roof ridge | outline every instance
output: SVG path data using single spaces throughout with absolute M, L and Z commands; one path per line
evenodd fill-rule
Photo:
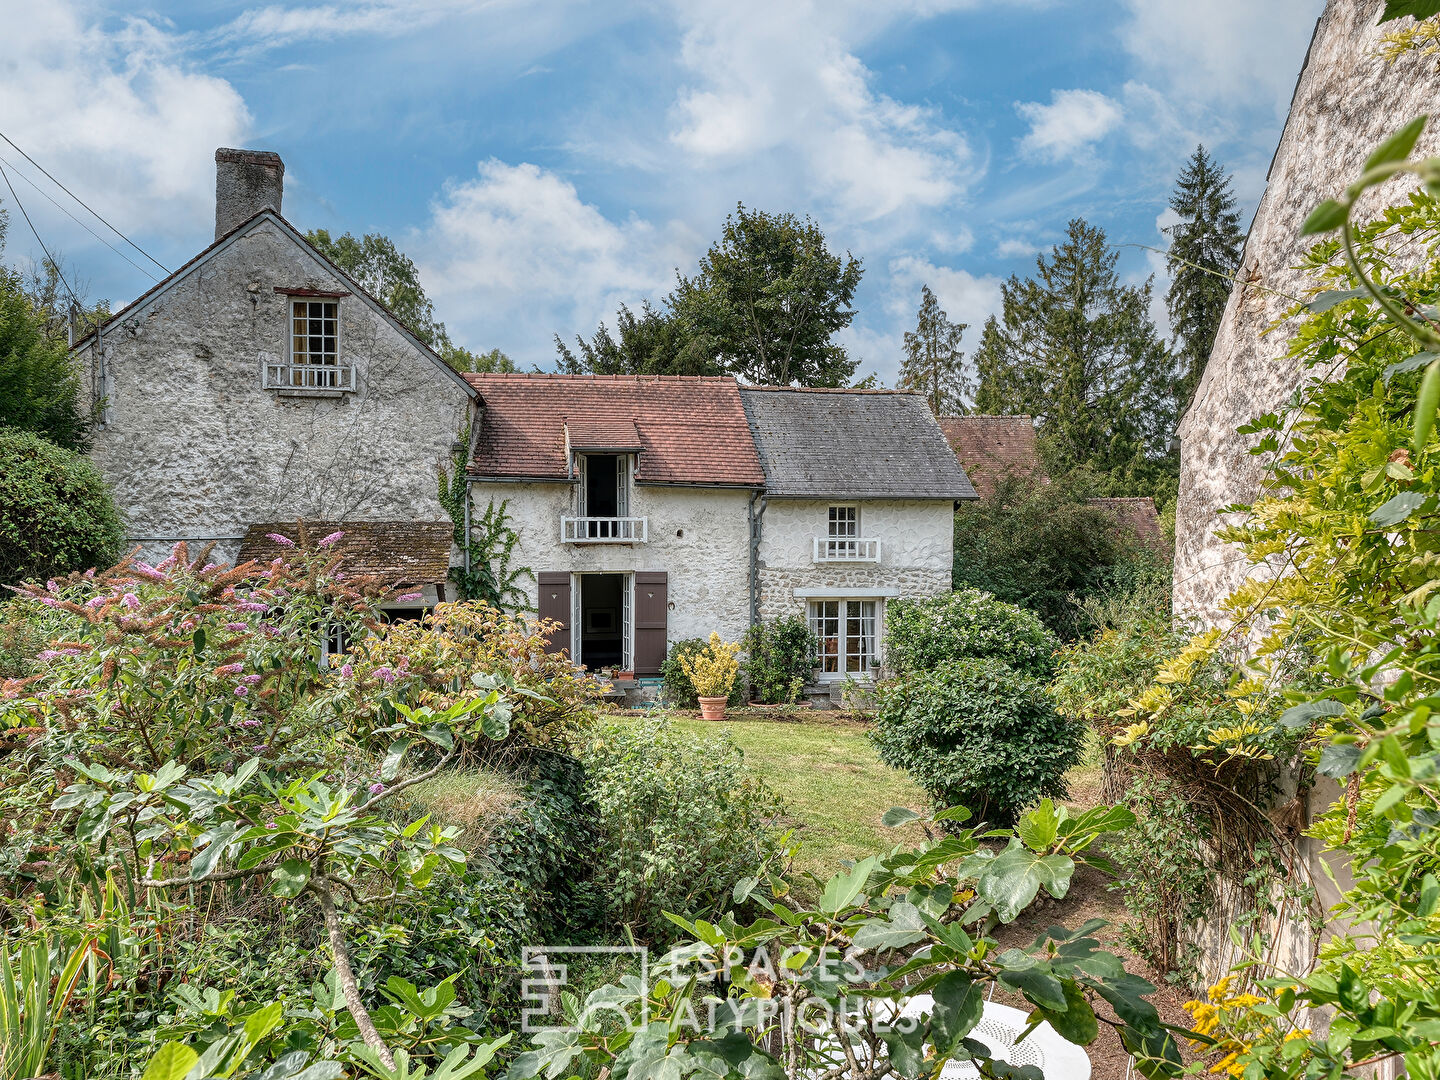
M 832 394 L 841 393 L 875 395 L 919 396 L 917 391 L 897 388 L 821 387 L 802 387 L 761 384 L 749 384 L 741 383 L 739 388 L 743 391 L 811 393 Z

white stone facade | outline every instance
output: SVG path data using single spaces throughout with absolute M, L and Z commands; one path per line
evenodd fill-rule
M 928 596 L 949 592 L 952 586 L 954 507 L 948 500 L 865 500 L 855 501 L 769 498 L 761 519 L 761 538 L 758 550 L 759 614 L 763 621 L 806 612 L 809 599 L 827 596 L 872 597 L 879 600 L 881 626 L 885 599 Z M 859 512 L 858 530 L 860 539 L 879 541 L 879 562 L 858 563 L 816 562 L 814 540 L 827 538 L 829 507 L 840 505 L 855 506 Z
M 470 399 L 465 386 L 372 305 L 355 294 L 339 298 L 339 363 L 354 368 L 354 392 L 322 394 L 263 389 L 264 365 L 288 359 L 289 297 L 280 290 L 298 288 L 353 293 L 352 288 L 275 217 L 262 216 L 154 294 L 139 301 L 76 351 L 104 408 L 92 456 L 113 489 L 130 536 L 150 559 L 168 551 L 175 538 L 218 539 L 216 555 L 231 560 L 248 523 L 306 518 L 365 520 L 446 520 L 437 498 L 436 468 L 450 460 L 452 446 L 466 422 Z
M 491 501 L 508 501 L 510 524 L 519 537 L 511 562 L 512 568 L 524 566 L 535 572 L 603 573 L 666 572 L 668 585 L 667 635 L 669 642 L 719 633 L 727 640 L 738 640 L 749 626 L 749 490 L 634 484 L 630 494 L 629 515 L 647 519 L 648 541 L 634 544 L 608 543 L 565 544 L 561 542 L 561 516 L 575 514 L 576 484 L 564 482 L 505 483 L 477 480 L 471 484 L 472 512 L 479 518 Z M 537 603 L 538 585 L 533 580 L 525 583 L 532 603 Z

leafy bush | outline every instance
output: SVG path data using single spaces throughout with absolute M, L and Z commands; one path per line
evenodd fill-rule
M 0 584 L 12 584 L 107 565 L 117 559 L 125 538 L 122 523 L 103 478 L 91 462 L 77 452 L 61 448 L 29 432 L 0 429 Z
M 67 345 L 65 330 L 47 325 L 47 313 L 27 291 L 19 273 L 0 265 L 0 430 L 30 431 L 61 447 L 83 453 L 89 447 L 90 419 L 80 405 L 80 373 Z M 0 252 L 4 247 L 4 222 L 0 219 Z
M 587 771 L 589 796 L 596 810 L 599 835 L 593 851 L 596 879 L 610 923 L 628 925 L 638 937 L 655 943 L 670 940 L 676 929 L 661 913 L 668 911 L 708 920 L 724 910 L 736 882 L 777 868 L 786 848 L 774 827 L 781 808 L 778 798 L 746 770 L 741 752 L 728 739 L 698 740 L 660 720 L 641 723 L 599 724 L 578 743 L 577 752 Z
M 992 595 L 967 587 L 941 596 L 916 600 L 900 599 L 887 604 L 886 625 L 887 665 L 898 675 L 932 670 L 951 661 L 976 658 L 995 658 L 1026 674 L 1044 679 L 1053 672 L 1059 642 L 1034 613 L 995 599 Z
M 672 644 L 661 669 L 663 701 L 670 708 L 698 709 L 698 695 L 690 677 L 685 670 L 684 664 L 709 647 L 705 639 L 693 638 L 680 640 Z M 745 700 L 746 688 L 738 678 L 730 691 L 727 700 L 729 706 L 742 705 Z
M 739 643 L 725 643 L 717 632 L 712 632 L 706 646 L 694 653 L 680 656 L 679 661 L 683 670 L 690 680 L 699 698 L 711 698 L 728 697 L 736 687 L 739 673 Z
M 795 703 L 815 664 L 816 638 L 803 615 L 794 615 L 751 627 L 743 641 L 747 657 L 744 667 L 752 698 L 766 704 Z
M 1011 823 L 1019 810 L 1046 797 L 1065 797 L 1064 773 L 1081 758 L 1084 727 L 1057 714 L 1040 680 L 993 658 L 949 661 L 930 671 L 918 671 L 881 685 L 875 725 L 870 734 L 883 762 L 905 770 L 930 796 L 936 807 L 963 806 L 986 821 Z

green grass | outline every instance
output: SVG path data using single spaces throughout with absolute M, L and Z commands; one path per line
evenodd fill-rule
M 795 867 L 825 879 L 839 869 L 841 860 L 854 860 L 885 851 L 899 843 L 915 843 L 924 837 L 918 828 L 886 829 L 880 819 L 891 806 L 925 807 L 925 794 L 900 771 L 882 764 L 865 734 L 865 726 L 847 717 L 828 718 L 822 713 L 806 714 L 802 719 L 780 718 L 742 711 L 717 724 L 682 714 L 672 720 L 677 728 L 704 737 L 726 732 L 743 751 L 748 766 L 784 799 L 802 845 Z

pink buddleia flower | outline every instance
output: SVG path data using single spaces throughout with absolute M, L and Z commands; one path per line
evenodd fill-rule
M 141 607 L 141 602 L 137 595 L 133 593 L 127 592 L 121 599 L 121 605 L 130 610 L 134 610 Z
M 46 589 L 51 592 L 55 592 L 59 590 L 59 586 L 54 579 L 49 579 L 46 584 Z
M 144 562 L 138 562 L 133 565 L 132 569 L 139 575 L 155 581 L 167 581 L 166 575 L 154 567 Z
M 395 672 L 389 666 L 383 666 L 376 669 L 374 673 L 376 677 L 388 684 L 392 684 L 396 678 Z
M 322 548 L 330 547 L 344 537 L 344 531 L 337 531 L 328 535 L 319 541 L 318 546 Z
M 234 688 L 234 696 L 242 698 L 248 696 L 249 692 L 249 686 L 241 685 Z
M 249 624 L 242 622 L 230 622 L 224 624 L 224 627 L 229 630 L 239 632 L 247 631 L 249 628 Z
M 340 673 L 342 677 L 348 679 L 353 676 L 353 665 L 346 663 L 340 669 Z
M 294 541 L 284 535 L 276 533 L 266 533 L 268 539 L 283 547 L 292 548 L 295 546 Z
M 396 597 L 397 602 L 413 602 L 422 599 L 422 593 L 418 592 L 410 592 Z
M 376 782 L 370 785 L 368 789 L 371 795 L 377 795 L 381 794 L 386 790 L 384 783 Z
M 105 596 L 95 596 L 86 602 L 86 607 L 93 610 L 100 607 L 106 603 L 110 598 Z
M 258 683 L 263 679 L 263 675 L 257 673 L 253 673 L 248 675 L 243 676 L 241 680 L 244 683 L 251 685 Z
M 221 666 L 215 669 L 215 674 L 219 676 L 226 676 L 239 675 L 243 670 L 243 664 L 239 663 L 234 663 Z
M 241 602 L 237 605 L 240 610 L 261 613 L 268 611 L 268 605 L 261 603 L 247 600 Z

